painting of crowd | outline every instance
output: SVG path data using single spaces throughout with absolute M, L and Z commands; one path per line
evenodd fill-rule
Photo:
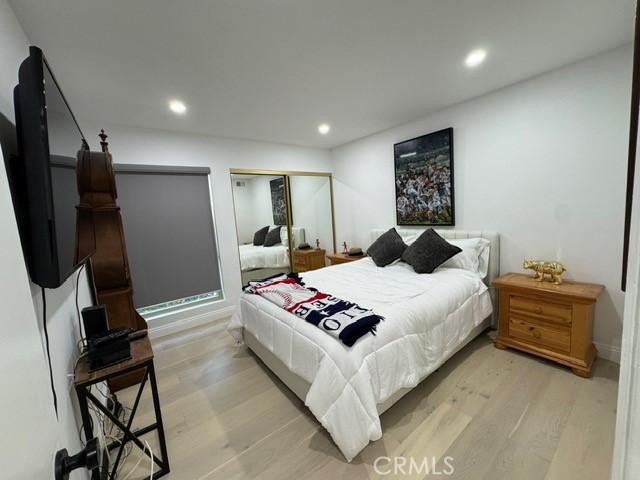
M 394 145 L 395 147 L 395 178 L 397 225 L 454 225 L 452 129 L 447 129 Z

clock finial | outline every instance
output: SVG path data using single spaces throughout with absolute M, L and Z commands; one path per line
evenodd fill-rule
M 106 141 L 109 135 L 105 134 L 104 129 L 101 129 L 99 136 L 101 140 L 100 144 L 103 152 L 108 154 L 108 144 Z

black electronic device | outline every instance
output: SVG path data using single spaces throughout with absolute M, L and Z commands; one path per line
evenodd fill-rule
M 84 308 L 81 313 L 84 327 L 85 337 L 89 339 L 104 335 L 109 330 L 107 313 L 105 305 L 97 305 Z
M 98 472 L 99 478 L 106 479 L 109 468 L 109 458 L 104 446 L 100 444 L 98 438 L 93 438 L 87 441 L 85 448 L 75 455 L 69 456 L 67 449 L 60 450 L 56 453 L 54 465 L 54 476 L 55 480 L 68 480 L 71 472 L 79 468 L 84 468 L 91 472 Z
M 145 328 L 140 330 L 134 331 L 130 333 L 128 337 L 130 341 L 134 341 L 143 338 L 147 336 L 148 332 Z
M 87 353 L 89 361 L 89 366 L 92 371 L 112 365 L 131 358 L 131 352 L 129 334 L 134 330 L 127 328 L 117 328 L 106 331 L 103 335 L 87 339 Z
M 76 174 L 77 153 L 89 148 L 84 136 L 41 50 L 31 46 L 29 57 L 23 61 L 19 69 L 19 83 L 14 90 L 14 100 L 18 146 L 18 156 L 10 164 L 10 179 L 13 202 L 30 277 L 39 286 L 47 288 L 58 288 L 95 250 L 95 236 L 77 246 L 76 231 L 76 222 L 82 215 L 92 215 L 89 211 L 77 209 L 79 202 Z

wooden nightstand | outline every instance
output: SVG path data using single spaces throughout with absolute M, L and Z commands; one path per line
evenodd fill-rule
M 298 249 L 293 249 L 293 272 L 303 272 L 322 268 L 326 266 L 325 257 L 326 250 L 322 249 L 306 249 L 302 250 Z
M 364 254 L 355 256 L 350 256 L 344 253 L 335 253 L 337 254 L 327 255 L 327 256 L 333 266 L 334 265 L 355 261 L 366 257 L 368 255 Z
M 592 337 L 595 303 L 604 289 L 602 285 L 566 281 L 560 285 L 536 281 L 529 275 L 510 273 L 495 280 L 493 284 L 499 291 L 499 331 L 494 345 L 498 348 L 514 348 L 546 358 L 571 367 L 574 374 L 584 377 L 590 377 L 597 354 Z

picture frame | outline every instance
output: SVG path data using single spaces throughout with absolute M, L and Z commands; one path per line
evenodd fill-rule
M 453 128 L 451 127 L 400 142 L 394 145 L 394 172 L 396 211 L 396 222 L 398 226 L 455 226 L 454 165 Z
M 280 177 L 269 181 L 270 187 L 273 219 L 274 225 L 282 226 L 287 224 L 287 215 L 285 186 L 284 177 Z

